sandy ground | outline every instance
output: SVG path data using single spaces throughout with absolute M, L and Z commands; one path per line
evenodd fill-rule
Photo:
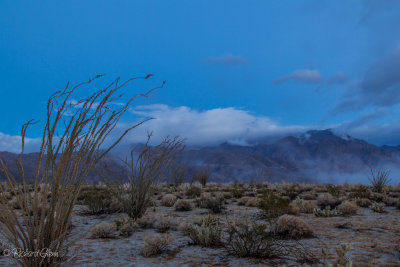
M 144 237 L 155 232 L 154 229 L 139 229 L 129 237 L 120 237 L 112 239 L 91 239 L 89 233 L 91 228 L 98 223 L 105 222 L 113 223 L 117 219 L 122 218 L 125 214 L 118 214 L 91 216 L 77 215 L 85 207 L 77 205 L 73 219 L 74 227 L 71 234 L 77 241 L 74 246 L 76 258 L 72 266 L 277 266 L 284 263 L 290 266 L 300 266 L 300 264 L 292 261 L 283 259 L 272 261 L 247 258 L 240 258 L 229 254 L 225 247 L 215 248 L 204 248 L 190 244 L 190 239 L 177 230 L 168 230 L 174 239 L 170 247 L 170 251 L 159 256 L 147 258 L 141 255 L 141 250 L 144 245 Z M 384 207 L 389 212 L 385 214 L 376 213 L 367 208 L 360 208 L 356 216 L 348 217 L 316 217 L 312 214 L 300 214 L 302 218 L 312 226 L 316 237 L 298 241 L 316 255 L 320 255 L 321 249 L 325 248 L 334 259 L 336 245 L 349 244 L 351 248 L 349 255 L 352 259 L 355 266 L 400 266 L 399 255 L 394 251 L 393 246 L 400 237 L 400 211 L 393 207 Z M 183 212 L 175 211 L 173 207 L 158 206 L 148 210 L 147 214 L 156 218 L 163 215 L 171 215 L 177 223 L 192 222 L 207 214 L 209 210 L 197 208 L 191 211 Z M 232 202 L 227 205 L 226 212 L 228 216 L 221 214 L 217 215 L 221 220 L 222 224 L 233 217 L 237 219 L 244 218 L 257 220 L 258 208 L 239 206 L 236 202 Z M 9 257 L 0 256 L 0 266 L 11 266 L 15 265 Z M 337 225 L 348 223 L 345 229 L 338 228 Z

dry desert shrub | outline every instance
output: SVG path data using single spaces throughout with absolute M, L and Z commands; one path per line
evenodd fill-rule
M 289 199 L 282 197 L 275 193 L 270 190 L 266 189 L 263 193 L 263 195 L 261 199 L 260 200 L 258 208 L 263 212 L 263 214 L 267 221 L 270 225 L 271 226 L 275 224 L 278 217 L 288 212 L 288 208 L 290 201 Z
M 96 238 L 94 239 L 103 238 L 115 238 L 116 236 L 116 228 L 115 224 L 107 223 L 103 222 L 94 226 L 90 231 L 91 233 L 91 238 Z
M 118 231 L 120 236 L 127 237 L 129 237 L 133 232 L 137 230 L 137 222 L 133 221 L 131 218 L 127 217 L 127 218 L 120 219 L 115 221 L 116 226 L 116 230 Z
M 179 187 L 184 181 L 186 177 L 188 170 L 187 166 L 184 165 L 180 163 L 174 162 L 172 165 L 170 172 L 171 179 L 173 183 L 176 187 Z
M 299 215 L 300 213 L 300 209 L 298 205 L 294 203 L 290 203 L 288 206 L 288 214 L 293 215 Z
M 168 169 L 171 161 L 175 158 L 176 154 L 183 150 L 183 141 L 176 137 L 172 139 L 166 138 L 158 145 L 154 147 L 149 146 L 149 142 L 152 134 L 149 132 L 145 148 L 141 150 L 138 156 L 135 155 L 135 149 L 131 151 L 130 159 L 123 162 L 127 167 L 126 177 L 120 177 L 116 174 L 110 173 L 106 175 L 99 173 L 115 198 L 122 204 L 126 213 L 134 220 L 136 220 L 143 216 L 148 208 L 152 205 L 152 199 L 154 194 L 160 191 L 161 186 L 158 183 L 160 179 Z M 127 184 L 123 182 L 127 180 Z
M 200 198 L 196 199 L 197 205 L 198 207 L 203 208 L 209 209 L 211 212 L 217 214 L 217 213 L 221 213 L 225 208 L 225 203 L 224 199 L 219 197 L 219 195 L 215 194 L 217 195 L 212 196 L 212 194 L 211 194 L 207 192 L 201 194 Z
M 213 247 L 221 245 L 221 229 L 218 220 L 210 215 L 206 215 L 202 220 L 200 226 L 194 225 L 190 225 L 182 228 L 191 240 L 192 240 L 193 244 L 199 245 L 203 247 Z
M 360 207 L 368 208 L 369 207 L 372 205 L 372 201 L 367 198 L 357 198 L 356 200 L 356 204 Z
M 245 196 L 243 197 L 241 197 L 237 202 L 237 204 L 241 206 L 245 206 L 247 202 L 248 202 L 251 197 Z
M 281 255 L 281 246 L 280 242 L 269 233 L 265 224 L 260 224 L 253 222 L 245 220 L 236 220 L 232 222 L 228 222 L 228 227 L 227 231 L 228 235 L 228 239 L 226 243 L 226 247 L 229 252 L 240 257 L 270 258 L 277 257 Z
M 168 234 L 160 234 L 156 233 L 149 236 L 146 236 L 144 240 L 145 244 L 141 251 L 142 255 L 145 257 L 152 257 L 157 256 L 161 254 L 170 250 L 169 246 L 173 240 L 172 236 Z
M 315 208 L 316 210 L 317 206 L 317 203 L 316 205 L 315 201 L 309 200 L 311 201 L 303 201 L 299 206 L 301 214 L 302 213 L 312 214 Z
M 398 199 L 397 198 L 389 197 L 385 196 L 383 200 L 384 203 L 388 206 L 396 206 L 397 204 Z
M 347 201 L 345 201 L 338 206 L 338 211 L 344 216 L 349 216 L 356 215 L 357 212 L 359 208 L 357 204 L 353 202 Z
M 369 208 L 374 212 L 381 213 L 387 213 L 387 212 L 384 208 L 384 204 L 379 203 L 375 202 L 373 202 Z
M 200 197 L 201 193 L 201 188 L 198 187 L 193 185 L 188 188 L 186 192 L 186 196 L 188 196 L 190 198 Z
M 248 207 L 258 207 L 260 202 L 260 199 L 256 197 L 251 197 L 246 201 L 245 206 Z
M 161 216 L 153 223 L 153 227 L 155 228 L 157 232 L 162 233 L 164 233 L 171 229 L 176 230 L 177 226 L 177 224 L 173 217 L 169 216 Z
M 211 172 L 210 168 L 208 167 L 204 167 L 204 168 L 197 170 L 194 175 L 194 180 L 198 182 L 204 187 L 206 186 L 207 182 L 209 179 Z
M 319 196 L 318 195 L 317 202 L 318 206 L 325 207 L 329 206 L 332 208 L 333 208 L 340 204 L 340 200 L 337 198 L 333 196 L 329 193 L 324 193 Z
M 387 187 L 391 179 L 389 178 L 390 172 L 390 170 L 386 170 L 381 168 L 375 171 L 375 170 L 371 168 L 370 171 L 370 175 L 368 178 L 372 186 L 374 192 L 382 193 L 384 188 Z
M 188 200 L 183 199 L 179 199 L 175 204 L 174 206 L 176 211 L 191 211 L 192 209 L 192 205 L 190 201 Z
M 298 217 L 290 215 L 282 215 L 278 220 L 275 229 L 275 234 L 276 234 L 284 238 L 291 239 L 296 239 L 296 240 L 304 238 L 309 238 L 314 236 L 311 226 L 302 219 Z
M 172 207 L 175 203 L 177 199 L 177 197 L 173 194 L 166 194 L 166 195 L 162 197 L 161 201 L 164 206 L 168 207 Z
M 301 199 L 306 200 L 316 200 L 317 196 L 314 192 L 308 192 L 304 193 L 300 195 Z
M 152 228 L 155 220 L 154 216 L 148 215 L 144 215 L 146 216 L 143 216 L 136 221 L 139 227 L 144 228 L 142 229 L 147 229 Z
M 102 188 L 102 187 L 94 185 L 82 192 L 79 197 L 82 203 L 87 206 L 86 210 L 83 212 L 84 214 L 93 215 L 108 213 L 112 213 L 110 207 L 113 201 L 113 197 L 110 190 L 107 188 Z

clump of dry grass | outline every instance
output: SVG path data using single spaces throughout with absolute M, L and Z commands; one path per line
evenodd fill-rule
M 181 199 L 177 201 L 174 206 L 176 211 L 191 211 L 192 209 L 192 205 L 190 201 L 189 200 Z
M 296 239 L 309 238 L 314 236 L 313 230 L 312 230 L 311 226 L 302 219 L 298 217 L 290 215 L 282 215 L 278 220 L 275 228 L 275 232 L 276 234 L 285 238 L 292 239 Z
M 90 231 L 91 233 L 91 238 L 96 238 L 94 239 L 101 238 L 115 238 L 116 236 L 116 228 L 115 224 L 107 223 L 103 222 L 94 226 Z
M 347 201 L 345 201 L 338 206 L 338 210 L 341 214 L 345 216 L 349 216 L 356 215 L 359 208 L 357 204 L 353 202 Z
M 146 236 L 144 240 L 146 245 L 142 248 L 141 253 L 142 253 L 144 257 L 152 257 L 157 256 L 161 254 L 170 250 L 169 246 L 173 240 L 171 235 L 167 234 L 160 234 L 156 233 L 149 236 Z

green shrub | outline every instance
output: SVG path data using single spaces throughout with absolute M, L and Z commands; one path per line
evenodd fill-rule
M 213 213 L 218 214 L 216 213 L 221 213 L 225 208 L 224 204 L 224 200 L 218 197 L 208 197 L 210 198 L 202 199 L 197 199 L 198 205 L 199 207 L 208 209 Z
M 368 199 L 371 197 L 371 193 L 370 189 L 366 186 L 362 185 L 359 185 L 352 190 L 354 191 L 350 193 L 349 196 L 350 199 L 355 199 L 359 198 L 360 199 L 364 199 L 362 198 Z
M 290 201 L 291 200 L 283 198 L 279 196 L 267 188 L 263 193 L 263 195 L 260 200 L 258 208 L 261 209 L 270 225 L 274 224 L 278 218 L 280 216 L 287 213 L 289 209 L 289 205 Z
M 265 224 L 259 224 L 254 222 L 244 221 L 237 221 L 233 223 L 228 223 L 228 227 L 227 231 L 228 235 L 228 239 L 226 245 L 229 252 L 240 257 L 247 257 L 270 258 L 274 257 L 279 256 L 279 246 L 276 239 L 268 232 L 266 231 L 267 227 Z
M 92 186 L 83 192 L 82 192 L 80 197 L 82 204 L 86 205 L 88 207 L 85 211 L 86 214 L 94 215 L 106 213 L 110 213 L 111 212 L 110 208 L 111 202 L 112 204 L 113 199 L 111 191 L 107 188 L 104 188 L 96 186 Z
M 199 197 L 201 194 L 201 190 L 200 188 L 195 186 L 191 186 L 186 192 L 186 196 L 190 197 L 188 198 L 192 198 Z
M 328 186 L 327 184 L 327 192 L 331 194 L 333 196 L 338 198 L 339 197 L 343 195 L 344 193 L 341 188 L 341 186 L 337 185 L 337 186 L 329 184 Z
M 299 194 L 300 193 L 299 190 L 298 186 L 294 185 L 292 185 L 288 188 L 287 188 L 283 194 L 285 196 L 289 197 L 290 200 L 294 200 Z
M 233 197 L 236 198 L 240 198 L 242 197 L 244 193 L 244 189 L 240 188 L 236 183 L 233 188 L 229 191 L 231 192 Z

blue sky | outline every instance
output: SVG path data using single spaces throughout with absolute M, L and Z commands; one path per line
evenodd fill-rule
M 130 91 L 138 92 L 167 81 L 165 87 L 153 93 L 151 97 L 136 102 L 131 114 L 123 119 L 121 126 L 132 124 L 141 116 L 154 116 L 159 118 L 144 126 L 142 130 L 129 136 L 127 142 L 137 142 L 147 130 L 154 130 L 158 136 L 179 134 L 193 143 L 204 144 L 226 141 L 241 142 L 249 138 L 262 138 L 315 128 L 332 128 L 378 144 L 400 144 L 399 130 L 400 74 L 400 2 L 395 0 L 375 1 L 321 1 L 111 1 L 1 1 L 0 14 L 0 102 L 0 150 L 10 150 L 18 140 L 21 124 L 32 118 L 44 118 L 44 102 L 52 92 L 63 88 L 68 80 L 74 84 L 100 73 L 107 73 L 104 82 L 119 76 L 123 79 L 154 73 L 152 80 L 130 86 Z M 28 135 L 34 139 L 40 136 L 40 127 L 33 127 Z M 87 87 L 78 92 L 82 96 L 88 95 L 93 88 Z

